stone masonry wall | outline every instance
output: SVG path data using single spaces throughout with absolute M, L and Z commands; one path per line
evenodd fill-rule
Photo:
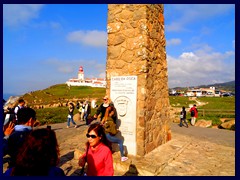
M 166 143 L 170 136 L 170 107 L 168 95 L 168 78 L 165 46 L 166 42 L 164 32 L 164 19 L 163 12 L 165 7 L 161 4 L 112 4 L 108 6 L 108 23 L 107 27 L 108 33 L 108 44 L 106 70 L 107 84 L 107 94 L 110 95 L 110 80 L 112 76 L 129 76 L 134 75 L 138 77 L 137 94 L 137 122 L 136 126 L 137 148 L 137 155 L 143 156 L 162 144 Z

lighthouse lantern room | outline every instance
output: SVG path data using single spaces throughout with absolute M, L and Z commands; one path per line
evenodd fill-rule
M 83 67 L 81 65 L 79 68 L 78 75 L 78 79 L 82 81 L 84 80 L 84 74 Z

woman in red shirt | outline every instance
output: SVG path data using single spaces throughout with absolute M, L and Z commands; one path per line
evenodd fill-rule
M 86 135 L 88 139 L 87 145 L 87 147 L 88 145 L 87 152 L 82 155 L 79 159 L 79 163 L 78 161 L 79 166 L 84 166 L 86 159 L 84 158 L 87 158 L 88 169 L 87 170 L 87 176 L 113 176 L 114 172 L 113 166 L 113 162 L 111 150 L 109 148 L 109 143 L 106 138 L 102 125 L 98 124 L 91 124 Z

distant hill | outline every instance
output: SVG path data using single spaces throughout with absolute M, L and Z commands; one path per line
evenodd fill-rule
M 230 81 L 228 82 L 222 83 L 218 83 L 207 85 L 202 85 L 198 87 L 210 87 L 212 86 L 219 90 L 222 90 L 235 92 L 235 81 Z
M 32 91 L 31 93 L 27 93 L 22 96 L 28 103 L 30 105 L 39 105 L 56 104 L 61 103 L 59 104 L 64 104 L 69 101 L 79 101 L 88 100 L 90 101 L 92 99 L 101 100 L 103 96 L 104 96 L 106 92 L 106 88 L 97 88 L 85 86 L 71 86 L 70 88 L 65 84 L 56 84 L 45 89 L 36 91 Z
M 230 91 L 235 93 L 235 81 L 231 81 L 223 83 L 218 83 L 206 85 L 201 85 L 188 87 L 191 88 L 201 88 L 199 87 L 203 88 L 212 87 L 212 86 L 219 90 Z M 183 90 L 189 88 L 187 87 L 176 87 L 171 89 L 179 89 Z

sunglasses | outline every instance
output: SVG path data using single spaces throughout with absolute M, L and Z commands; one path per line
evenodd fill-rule
M 86 137 L 88 138 L 92 137 L 90 138 L 94 139 L 98 136 L 94 135 L 86 134 Z

